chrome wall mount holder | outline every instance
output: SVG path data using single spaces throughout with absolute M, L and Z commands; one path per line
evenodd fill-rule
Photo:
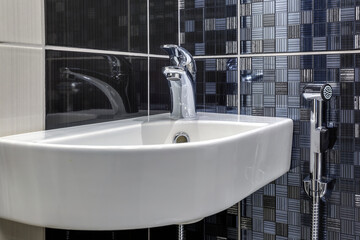
M 333 88 L 328 84 L 307 84 L 303 91 L 303 96 L 307 101 L 312 101 L 312 105 L 310 117 L 310 141 L 311 145 L 310 150 L 310 176 L 307 176 L 304 180 L 304 190 L 312 199 L 312 224 L 311 239 L 315 240 L 319 239 L 319 216 L 320 202 L 327 192 L 329 183 L 332 181 L 322 176 L 323 168 L 323 155 L 328 149 L 332 147 L 330 143 L 330 132 L 324 125 L 324 106 L 323 104 L 331 99 L 333 94 Z

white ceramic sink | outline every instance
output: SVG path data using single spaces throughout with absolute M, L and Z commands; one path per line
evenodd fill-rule
M 169 113 L 147 117 L 17 135 L 0 138 L 0 217 L 28 224 L 55 228 L 89 230 L 109 230 L 142 228 L 191 222 L 224 210 L 285 173 L 289 170 L 292 140 L 292 120 L 288 119 L 202 113 L 198 113 L 199 119 L 191 121 L 169 119 Z M 174 135 L 179 132 L 186 132 L 190 138 L 190 143 L 172 144 Z

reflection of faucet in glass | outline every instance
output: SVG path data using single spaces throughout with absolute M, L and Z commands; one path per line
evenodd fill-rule
M 87 75 L 81 73 L 77 73 L 73 71 L 69 68 L 61 68 L 60 70 L 62 77 L 66 78 L 67 79 L 74 79 L 76 78 L 84 81 L 94 86 L 104 93 L 111 105 L 112 111 L 113 109 L 113 115 L 126 113 L 126 112 L 123 101 L 121 97 L 117 91 L 111 86 L 105 82 L 97 78 Z

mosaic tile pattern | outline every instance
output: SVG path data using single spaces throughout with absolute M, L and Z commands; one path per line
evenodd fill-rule
M 181 24 L 180 31 L 181 45 L 190 51 L 194 55 L 214 55 L 237 54 L 238 51 L 237 46 L 237 0 L 224 0 L 220 1 L 210 0 L 180 0 L 181 18 L 180 22 Z
M 197 111 L 204 112 L 229 113 L 237 114 L 238 110 L 237 104 L 238 98 L 237 93 L 238 89 L 237 78 L 237 59 L 232 58 L 230 59 L 200 59 L 196 61 L 198 70 L 197 75 L 197 81 L 196 85 L 197 91 Z
M 240 51 L 242 54 L 253 53 L 298 52 L 336 50 L 359 49 L 360 13 L 359 9 L 360 5 L 359 1 L 318 0 L 320 1 L 302 0 L 274 0 L 269 1 L 257 0 L 241 0 L 239 16 L 240 18 L 240 41 L 241 47 Z
M 309 171 L 310 140 L 309 135 L 309 103 L 303 100 L 301 96 L 301 89 L 309 82 L 330 83 L 334 85 L 335 96 L 328 105 L 332 107 L 327 112 L 328 121 L 338 128 L 338 139 L 333 149 L 327 153 L 325 170 L 324 175 L 332 179 L 336 179 L 335 187 L 331 195 L 327 197 L 327 203 L 322 205 L 322 224 L 326 227 L 322 229 L 322 239 L 359 239 L 357 227 L 359 223 L 360 198 L 358 184 L 360 180 L 359 169 L 359 130 L 357 126 L 360 119 L 359 101 L 360 81 L 359 77 L 360 61 L 360 54 L 344 54 L 338 55 L 280 56 L 241 58 L 239 65 L 241 76 L 241 114 L 267 116 L 288 117 L 294 119 L 294 132 L 291 169 L 288 173 L 242 201 L 242 214 L 241 223 L 242 235 L 244 239 L 310 239 L 311 223 L 311 199 L 303 192 L 302 181 Z

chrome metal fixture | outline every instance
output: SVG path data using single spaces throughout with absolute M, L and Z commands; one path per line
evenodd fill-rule
M 319 216 L 320 200 L 326 193 L 328 186 L 328 182 L 322 175 L 322 170 L 323 153 L 329 149 L 329 143 L 330 139 L 329 130 L 324 126 L 323 107 L 323 103 L 330 100 L 333 94 L 333 88 L 328 84 L 307 84 L 303 91 L 303 97 L 307 100 L 312 101 L 312 105 L 310 117 L 310 140 L 311 144 L 310 151 L 310 175 L 304 179 L 304 188 L 306 192 L 312 199 L 312 226 L 311 239 L 315 240 L 319 239 Z
M 173 141 L 173 143 L 183 143 L 190 142 L 190 138 L 188 134 L 184 132 L 179 132 L 175 134 Z
M 169 82 L 169 84 L 171 95 L 171 118 L 176 119 L 192 119 L 196 118 L 196 106 L 195 102 L 196 84 L 196 65 L 195 61 L 190 53 L 185 49 L 177 45 L 167 44 L 160 47 L 169 54 L 171 66 L 167 66 L 162 69 L 163 73 Z

